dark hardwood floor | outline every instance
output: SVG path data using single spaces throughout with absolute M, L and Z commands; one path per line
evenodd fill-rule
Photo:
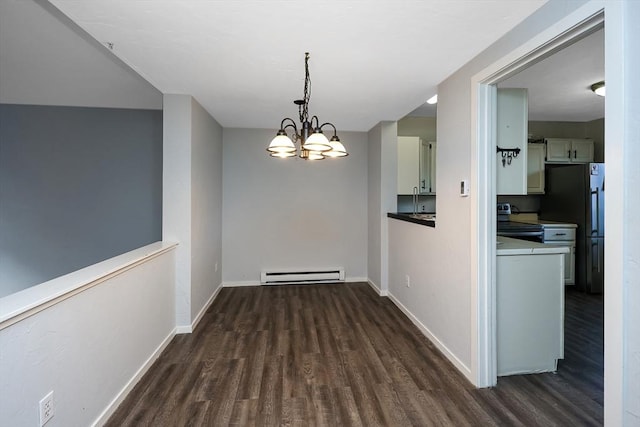
M 272 426 L 287 425 L 310 426 L 492 426 L 580 426 L 601 425 L 603 420 L 603 342 L 602 297 L 567 291 L 565 357 L 556 373 L 499 378 L 496 388 L 476 390 L 387 298 L 379 298 L 366 283 L 351 284 L 267 287 L 223 288 L 193 334 L 176 336 L 163 353 L 109 420 L 108 426 Z

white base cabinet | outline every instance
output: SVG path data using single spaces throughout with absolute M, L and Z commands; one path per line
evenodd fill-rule
M 496 261 L 496 269 L 497 373 L 500 376 L 556 371 L 558 359 L 564 358 L 564 257 L 561 248 L 554 249 L 539 243 L 520 241 L 499 237 Z M 522 246 L 522 250 L 510 250 L 510 246 Z M 549 253 L 555 249 L 559 253 Z M 532 248 L 525 248 L 528 244 Z

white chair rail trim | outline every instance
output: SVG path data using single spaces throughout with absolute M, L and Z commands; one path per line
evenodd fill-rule
M 4 297 L 0 299 L 0 330 L 1 330 L 99 284 L 122 273 L 174 249 L 179 244 L 171 242 L 155 242 L 148 245 L 53 279 Z

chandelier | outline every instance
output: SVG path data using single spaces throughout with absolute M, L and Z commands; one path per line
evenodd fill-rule
M 314 115 L 309 120 L 308 106 L 310 98 L 311 83 L 308 64 L 309 53 L 305 52 L 305 78 L 303 99 L 293 101 L 298 107 L 299 113 L 300 129 L 293 119 L 287 117 L 282 120 L 279 130 L 267 149 L 272 157 L 278 157 L 282 158 L 298 156 L 306 160 L 321 160 L 328 157 L 343 157 L 349 155 L 337 135 L 337 131 L 334 125 L 328 122 L 320 124 L 318 117 Z M 329 141 L 321 129 L 328 126 L 333 127 L 333 135 Z M 294 142 L 298 142 L 300 147 L 298 151 Z M 287 134 L 288 129 L 292 131 L 292 135 Z

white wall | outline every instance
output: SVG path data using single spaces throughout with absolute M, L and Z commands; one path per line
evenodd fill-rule
M 176 251 L 175 302 L 176 323 L 179 327 L 186 328 L 191 324 L 191 239 L 192 235 L 191 212 L 191 163 L 192 159 L 191 150 L 191 97 L 187 95 L 164 95 L 163 128 L 163 195 L 162 232 L 163 240 L 181 243 Z
M 261 269 L 282 268 L 345 267 L 347 280 L 366 280 L 367 274 L 367 137 L 366 133 L 338 132 L 341 139 L 349 153 L 348 157 L 311 162 L 296 158 L 286 159 L 271 158 L 265 150 L 277 131 L 261 129 L 223 129 L 223 281 L 225 285 L 244 283 L 259 284 Z
M 381 173 L 382 139 L 382 125 L 378 124 L 368 132 L 368 201 L 367 214 L 368 242 L 368 259 L 367 263 L 368 269 L 368 280 L 380 292 L 382 291 L 381 266 L 381 256 L 383 248 L 382 243 L 382 226 L 383 212 L 381 212 L 381 188 L 382 184 Z
M 220 267 L 217 272 L 214 265 L 221 258 L 221 250 L 222 162 L 222 128 L 191 96 L 166 94 L 164 98 L 163 173 L 163 240 L 180 242 L 177 250 L 176 281 L 176 320 L 179 332 L 191 332 L 200 315 L 220 286 Z
M 47 1 L 8 0 L 0 2 L 0 103 L 43 105 L 149 109 L 162 109 L 162 94 L 148 82 L 117 58 L 103 45 L 94 39 Z
M 397 211 L 396 199 L 397 185 L 397 122 L 381 122 L 368 132 L 368 144 L 369 148 L 368 157 L 368 232 L 369 239 L 368 244 L 368 275 L 369 281 L 382 295 L 386 295 L 388 288 L 388 246 L 387 213 Z
M 640 201 L 637 196 L 640 183 L 640 86 L 636 77 L 640 74 L 640 25 L 640 3 L 630 0 L 617 2 L 605 2 L 605 72 L 607 81 L 605 143 L 605 154 L 607 169 L 607 198 L 605 206 L 605 367 L 605 425 L 640 426 Z
M 439 212 L 436 228 L 429 227 L 389 218 L 389 296 L 399 306 L 465 375 L 470 376 L 470 360 L 461 360 L 459 355 L 465 355 L 460 349 L 469 344 L 464 341 L 469 339 L 469 308 L 461 305 L 460 296 L 448 288 L 452 286 L 450 281 L 442 279 L 442 264 L 451 262 L 452 253 L 438 228 L 441 215 Z M 465 339 L 453 340 L 450 335 L 454 330 L 463 335 Z M 450 272 L 450 277 L 455 275 L 455 266 Z M 406 277 L 409 276 L 410 287 L 406 286 Z
M 191 254 L 191 316 L 192 322 L 197 318 L 221 285 L 222 235 L 222 127 L 196 101 L 192 99 L 191 114 L 191 212 L 192 249 Z
M 175 325 L 173 283 L 175 259 L 173 250 L 158 256 L 14 324 L 0 330 L 0 423 L 4 426 L 40 426 L 38 403 L 49 391 L 54 390 L 54 416 L 46 427 L 69 426 L 88 426 L 114 408 L 109 406 L 119 398 L 122 391 L 133 385 L 141 367 L 148 367 L 173 335 Z M 141 253 L 146 248 L 132 252 Z

